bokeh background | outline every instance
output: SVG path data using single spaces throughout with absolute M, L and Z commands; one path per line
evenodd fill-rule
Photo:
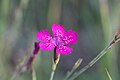
M 0 0 L 0 80 L 9 80 L 13 73 L 15 69 L 23 60 L 25 61 L 27 57 L 31 54 L 34 47 L 34 41 L 38 41 L 35 36 L 36 36 L 37 32 L 44 29 L 48 29 L 52 34 L 51 28 L 52 24 L 57 23 L 64 25 L 67 30 L 71 29 L 75 31 L 79 34 L 79 38 L 78 43 L 71 47 L 75 48 L 74 49 L 72 54 L 68 55 L 62 55 L 56 71 L 55 78 L 54 80 L 63 80 L 67 72 L 71 70 L 73 65 L 78 59 L 79 58 L 83 58 L 83 62 L 78 70 L 85 66 L 87 64 L 112 40 L 115 33 L 118 29 L 120 25 L 120 0 Z M 77 78 L 76 80 L 109 80 L 109 79 L 105 70 L 105 68 L 107 68 L 113 80 L 119 80 L 120 78 L 120 47 L 118 42 L 112 49 L 93 66 L 84 73 Z M 50 76 L 52 63 L 53 51 L 47 52 L 49 51 L 40 51 L 40 54 L 38 54 L 33 63 L 33 66 L 35 70 L 37 80 L 49 80 Z M 26 71 L 15 78 L 15 80 L 32 80 L 32 75 L 31 71 Z

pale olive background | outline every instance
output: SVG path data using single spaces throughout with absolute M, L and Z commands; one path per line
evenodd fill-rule
M 0 80 L 9 80 L 13 73 L 17 65 L 21 63 L 22 60 L 26 60 L 26 57 L 31 54 L 34 47 L 34 41 L 38 41 L 35 36 L 36 36 L 37 32 L 44 29 L 48 29 L 51 33 L 52 34 L 51 28 L 52 24 L 57 23 L 58 23 L 65 26 L 66 30 L 67 30 L 71 29 L 75 31 L 79 34 L 79 38 L 78 43 L 72 46 L 74 50 L 71 55 L 61 55 L 61 58 L 56 71 L 55 78 L 54 80 L 63 80 L 67 72 L 67 71 L 71 70 L 75 62 L 79 58 L 83 58 L 83 61 L 80 67 L 77 71 L 83 67 L 88 63 L 112 40 L 115 33 L 119 27 L 120 25 L 120 0 L 0 0 Z M 101 59 L 94 66 L 89 69 L 84 73 L 77 78 L 76 80 L 109 80 L 109 79 L 106 73 L 105 68 L 107 68 L 113 79 L 114 80 L 119 80 L 120 78 L 120 50 L 119 42 Z M 53 51 L 47 52 L 49 51 L 40 51 L 33 63 L 33 66 L 36 72 L 36 74 L 37 80 L 49 80 L 50 76 L 51 69 L 52 63 Z M 27 71 L 17 76 L 15 80 L 32 80 L 32 76 L 31 71 Z

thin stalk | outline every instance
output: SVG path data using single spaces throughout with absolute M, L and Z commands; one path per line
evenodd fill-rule
M 68 74 L 64 80 L 67 80 L 73 73 L 76 69 L 72 69 L 70 73 L 69 71 Z
M 70 77 L 76 70 L 80 65 L 83 59 L 78 59 L 74 65 L 71 71 L 69 72 L 68 73 L 64 80 L 66 80 L 70 78 Z
M 109 79 L 110 80 L 112 80 L 112 78 L 110 74 L 107 69 L 108 68 L 105 68 L 107 75 Z
M 35 55 L 31 55 L 28 59 L 29 60 L 25 61 L 26 62 L 21 65 L 20 66 L 18 69 L 17 67 L 13 74 L 11 78 L 9 79 L 11 80 L 15 80 L 15 79 L 20 73 L 25 71 L 29 69 L 30 68 L 35 57 Z
M 54 76 L 56 70 L 57 64 L 53 64 L 52 68 L 51 77 L 50 75 L 50 80 L 53 80 Z
M 52 70 L 50 78 L 50 80 L 53 80 L 56 69 L 58 63 L 60 59 L 60 54 L 56 53 L 56 48 L 55 46 L 54 52 L 54 56 L 53 61 Z
M 15 70 L 14 75 L 13 74 L 11 78 L 10 79 L 10 80 L 14 80 L 15 78 L 18 74 L 17 70 L 16 72 Z
M 112 47 L 114 43 L 117 43 L 113 40 L 110 44 L 101 51 L 92 61 L 88 63 L 89 64 L 84 67 L 78 72 L 73 74 L 73 76 L 68 80 L 73 80 L 83 73 L 84 72 L 89 68 L 93 66 L 96 62 L 104 56 L 108 50 Z
M 34 66 L 32 66 L 32 80 L 37 80 L 36 73 L 35 68 L 34 70 Z
M 56 72 L 52 71 L 51 75 L 50 80 L 53 80 L 54 74 Z
M 12 76 L 10 80 L 14 80 L 16 76 L 18 76 L 21 72 L 25 72 L 24 71 L 29 69 L 32 65 L 32 63 L 39 51 L 39 42 L 35 42 L 34 44 L 34 48 L 33 52 L 23 64 L 21 64 L 19 68 L 16 68 L 16 69 Z M 34 74 L 34 77 L 36 74 L 33 67 L 32 66 L 32 70 Z M 36 80 L 35 78 L 33 79 Z

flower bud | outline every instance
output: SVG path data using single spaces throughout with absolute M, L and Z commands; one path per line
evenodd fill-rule
M 111 45 L 119 41 L 120 41 L 120 27 L 117 32 L 116 31 L 113 41 L 109 44 Z
M 75 69 L 79 67 L 82 62 L 83 59 L 79 58 L 75 63 L 73 68 L 75 68 Z
M 27 68 L 31 67 L 31 65 L 36 55 L 37 53 L 38 55 L 39 47 L 39 42 L 35 42 L 34 44 L 34 48 L 33 52 L 28 59 L 27 63 L 26 64 Z
M 54 64 L 58 64 L 60 58 L 60 54 L 56 53 L 56 47 L 54 50 Z
M 39 42 L 35 42 L 34 44 L 34 48 L 33 55 L 34 55 L 38 54 L 39 48 L 40 50 L 39 46 Z

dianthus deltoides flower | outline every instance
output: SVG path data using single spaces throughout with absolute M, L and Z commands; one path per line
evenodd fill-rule
M 53 36 L 50 34 L 48 30 L 42 30 L 38 32 L 36 36 L 38 40 L 42 41 L 39 43 L 39 46 L 42 51 L 43 50 L 49 50 L 47 51 L 54 50 L 56 47 L 56 53 L 61 54 L 70 54 L 71 53 L 73 49 L 68 46 L 70 46 L 76 43 L 78 39 L 78 34 L 75 32 L 71 30 L 70 29 L 67 33 L 64 27 L 58 24 L 53 24 L 52 27 Z

